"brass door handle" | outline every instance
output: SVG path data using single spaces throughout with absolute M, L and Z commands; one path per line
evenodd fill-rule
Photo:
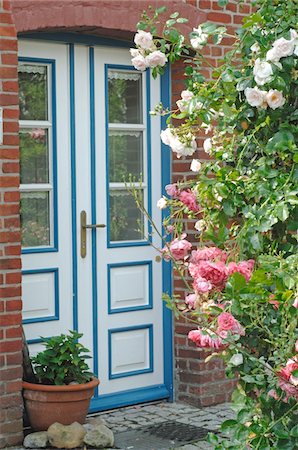
M 80 214 L 80 234 L 81 240 L 80 253 L 82 258 L 86 258 L 87 244 L 87 235 L 86 230 L 89 229 L 104 228 L 107 226 L 104 224 L 87 224 L 87 215 L 85 210 L 82 210 Z

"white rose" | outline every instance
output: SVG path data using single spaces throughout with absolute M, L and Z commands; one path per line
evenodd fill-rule
M 181 93 L 181 98 L 186 101 L 192 100 L 190 99 L 193 98 L 194 95 L 193 92 L 192 92 L 188 90 L 183 90 Z
M 146 32 L 142 30 L 138 30 L 136 34 L 135 33 L 134 41 L 136 45 L 146 50 L 148 50 L 152 47 L 153 43 L 153 37 L 151 33 L 150 32 Z
M 130 53 L 133 58 L 139 55 L 140 53 L 140 51 L 139 50 L 134 48 L 130 48 Z
M 190 167 L 191 171 L 195 172 L 199 172 L 201 168 L 201 162 L 199 160 L 195 159 L 193 159 Z
M 201 38 L 197 37 L 195 38 L 191 38 L 190 41 L 192 46 L 194 50 L 201 50 L 203 47 L 202 43 Z
M 296 45 L 294 52 L 295 55 L 298 56 L 298 45 Z
M 240 353 L 236 353 L 238 354 L 234 354 L 229 361 L 229 365 L 230 364 L 234 366 L 238 366 L 242 364 L 243 362 L 243 355 Z
M 161 210 L 161 209 L 165 209 L 167 205 L 167 202 L 165 198 L 163 197 L 159 199 L 157 203 L 157 207 Z
M 297 34 L 296 30 L 292 29 L 290 29 L 290 33 L 291 39 L 298 39 L 298 32 Z
M 176 103 L 178 107 L 181 112 L 187 112 L 189 108 L 189 106 L 188 102 L 181 99 L 182 100 L 178 100 Z
M 250 50 L 254 53 L 258 53 L 260 51 L 260 47 L 258 43 L 257 42 L 253 44 L 250 48 Z
M 159 66 L 163 66 L 166 64 L 167 60 L 167 58 L 165 54 L 158 50 L 151 52 L 146 58 L 146 61 L 147 63 L 151 68 Z
M 288 40 L 282 37 L 278 39 L 273 43 L 273 47 L 277 56 L 280 58 L 289 56 L 293 54 L 294 48 L 294 40 Z
M 266 61 L 279 62 L 280 57 L 278 55 L 275 48 L 273 48 L 269 50 L 266 54 Z
M 172 141 L 175 137 L 171 129 L 172 128 L 167 128 L 164 130 L 162 130 L 160 136 L 162 141 L 165 145 L 169 145 L 170 146 Z
M 188 144 L 184 143 L 180 140 L 178 136 L 175 136 L 173 140 L 172 140 L 170 144 L 172 151 L 176 153 L 177 154 L 177 158 L 179 158 L 182 156 L 192 156 L 195 151 L 196 151 L 197 147 L 195 136 L 190 139 Z
M 212 149 L 212 140 L 211 138 L 207 138 L 204 142 L 203 145 L 204 150 L 207 154 L 211 154 L 210 153 Z
M 194 227 L 198 232 L 202 232 L 204 230 L 205 226 L 205 221 L 203 220 L 199 220 L 195 223 Z
M 137 70 L 144 71 L 148 66 L 148 65 L 145 58 L 140 54 L 139 54 L 133 58 L 132 59 L 131 61 L 133 65 Z
M 255 62 L 253 72 L 255 80 L 258 85 L 263 85 L 269 81 L 273 72 L 271 64 L 258 58 Z
M 220 196 L 217 192 L 216 194 L 215 192 L 214 197 L 219 203 L 221 203 L 223 199 L 222 196 Z
M 260 107 L 264 106 L 264 102 L 266 101 L 266 96 L 267 92 L 265 91 L 260 90 L 257 86 L 253 88 L 246 88 L 244 92 L 248 103 L 252 106 L 255 107 Z
M 276 109 L 284 105 L 285 103 L 285 99 L 283 96 L 282 92 L 281 92 L 277 90 L 274 90 L 270 89 L 266 96 L 266 100 L 270 108 L 275 109 Z

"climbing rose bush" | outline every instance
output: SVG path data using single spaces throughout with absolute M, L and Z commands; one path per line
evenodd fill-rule
M 216 356 L 225 359 L 227 376 L 238 378 L 238 384 L 232 399 L 237 419 L 224 422 L 221 427 L 226 439 L 210 434 L 209 439 L 216 449 L 296 449 L 298 437 L 298 284 L 297 280 L 298 176 L 298 31 L 297 27 L 298 1 L 259 0 L 251 3 L 253 11 L 234 36 L 234 44 L 215 67 L 204 57 L 204 49 L 211 43 L 221 46 L 230 35 L 224 27 L 209 23 L 200 24 L 186 37 L 179 30 L 179 24 L 186 22 L 177 12 L 164 19 L 165 8 L 145 11 L 139 24 L 135 39 L 136 48 L 131 49 L 132 63 L 137 70 L 151 69 L 153 78 L 163 74 L 166 62 L 184 61 L 185 86 L 173 111 L 160 103 L 151 114 L 167 115 L 167 126 L 161 133 L 161 140 L 177 158 L 189 157 L 191 178 L 167 185 L 157 207 L 168 212 L 163 220 L 164 232 L 161 237 L 165 243 L 159 254 L 167 261 L 171 261 L 176 275 L 184 281 L 185 297 L 164 295 L 164 299 L 177 317 L 186 317 L 194 325 L 187 338 L 197 347 L 212 349 L 208 359 Z M 199 161 L 197 139 L 198 131 L 205 136 L 203 149 L 211 158 Z M 140 209 L 151 220 L 136 192 L 132 190 Z M 201 70 L 203 66 L 210 68 L 210 78 L 206 79 Z M 225 7 L 229 0 L 218 0 L 219 6 Z M 186 234 L 186 221 L 189 229 L 193 226 L 192 236 Z

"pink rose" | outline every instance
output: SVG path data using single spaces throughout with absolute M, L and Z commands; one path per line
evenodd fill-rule
M 298 308 L 298 296 L 297 296 L 294 301 L 292 306 L 296 308 Z
M 200 277 L 210 281 L 215 288 L 222 290 L 224 287 L 228 277 L 227 269 L 223 262 L 219 262 L 215 263 L 208 261 L 201 261 L 198 265 L 198 274 Z
M 167 232 L 169 233 L 173 233 L 175 231 L 175 227 L 172 225 L 168 225 L 166 228 Z
M 196 263 L 197 263 L 202 260 L 208 261 L 208 260 L 212 261 L 216 261 L 216 260 L 220 261 L 225 262 L 227 258 L 227 256 L 226 252 L 225 252 L 220 249 L 216 247 L 205 247 L 205 248 L 197 250 L 192 252 L 191 258 L 191 262 Z
M 277 393 L 274 389 L 270 389 L 272 390 L 268 391 L 267 395 L 269 396 L 267 397 L 271 397 L 275 399 L 275 400 L 279 400 L 279 397 Z
M 248 283 L 251 277 L 255 261 L 253 260 L 248 260 L 246 261 L 242 261 L 238 263 L 232 262 L 228 264 L 228 274 L 229 276 L 236 272 L 242 274 Z
M 196 302 L 197 296 L 194 294 L 190 294 L 185 297 L 185 302 L 188 306 L 191 309 L 195 309 L 196 307 Z
M 282 368 L 277 374 L 279 377 L 279 385 L 286 395 L 285 400 L 286 402 L 290 396 L 298 400 L 298 391 L 297 387 L 298 383 L 298 379 L 292 375 L 292 371 L 298 370 L 298 357 L 295 357 L 287 361 L 286 367 Z
M 231 332 L 233 334 L 245 335 L 243 327 L 240 324 L 234 317 L 233 315 L 227 312 L 223 312 L 218 316 L 217 320 L 218 324 L 218 328 L 217 331 L 220 336 L 224 338 L 227 336 L 227 332 Z
M 198 293 L 206 293 L 212 290 L 213 287 L 211 283 L 207 280 L 203 278 L 195 278 L 193 284 L 194 290 Z
M 170 245 L 170 250 L 171 254 L 174 259 L 179 260 L 183 259 L 186 257 L 192 246 L 192 244 L 186 240 L 184 239 L 180 239 L 176 238 Z
M 191 330 L 188 334 L 188 338 L 193 341 L 196 345 L 197 347 L 208 348 L 213 348 L 217 349 L 224 348 L 224 346 L 221 339 L 215 335 L 212 331 L 208 330 L 206 330 L 203 334 L 202 330 L 198 329 L 196 330 Z
M 190 190 L 184 190 L 186 191 L 182 191 L 179 196 L 179 199 L 190 211 L 197 212 L 199 211 L 199 206 L 197 203 L 196 195 Z
M 176 184 L 170 184 L 165 186 L 165 189 L 168 195 L 174 198 L 179 196 L 180 192 Z

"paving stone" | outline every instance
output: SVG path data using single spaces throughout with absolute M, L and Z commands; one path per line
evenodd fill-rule
M 174 403 L 160 402 L 147 405 L 138 405 L 134 407 L 125 407 L 109 412 L 104 412 L 87 416 L 94 421 L 97 418 L 105 420 L 107 425 L 115 434 L 119 433 L 120 438 L 122 432 L 131 431 L 131 444 L 126 442 L 125 445 L 118 440 L 117 445 L 117 450 L 143 450 L 149 448 L 146 446 L 143 448 L 138 446 L 138 428 L 169 421 L 173 421 L 217 431 L 223 421 L 235 417 L 235 413 L 231 409 L 229 404 L 224 404 L 201 408 L 197 408 L 193 406 L 180 403 Z M 158 447 L 159 450 L 208 450 L 214 448 L 204 440 L 174 447 L 173 443 L 165 447 Z M 24 450 L 24 447 L 16 447 L 12 450 Z

